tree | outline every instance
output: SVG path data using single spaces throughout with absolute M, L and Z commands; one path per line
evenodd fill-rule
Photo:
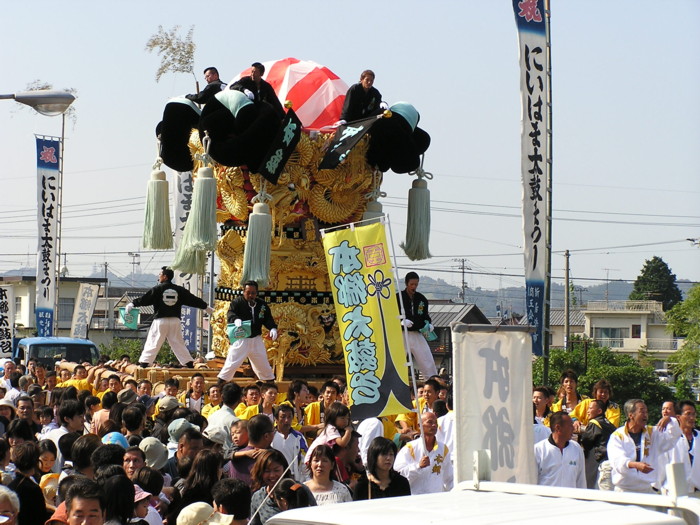
M 137 363 L 142 352 L 144 341 L 137 339 L 124 339 L 115 337 L 108 345 L 104 344 L 100 344 L 100 354 L 112 359 L 118 359 L 123 355 L 128 355 L 131 363 Z M 177 359 L 170 348 L 167 342 L 164 342 L 158 353 L 156 360 L 157 363 L 165 365 L 172 363 L 177 363 Z
M 54 85 L 48 82 L 38 79 L 26 84 L 25 91 L 31 91 L 54 90 Z M 67 108 L 64 115 L 75 124 L 77 120 L 76 107 L 74 103 Z M 64 88 L 61 90 L 70 93 L 77 98 L 77 90 L 74 88 Z M 29 109 L 29 106 L 17 102 L 17 108 L 21 110 Z
M 682 300 L 682 295 L 680 290 L 676 284 L 676 275 L 672 273 L 667 264 L 659 256 L 654 256 L 651 260 L 646 260 L 643 269 L 634 284 L 633 290 L 629 297 L 630 300 L 654 300 L 662 302 L 664 311 L 667 311 Z
M 691 384 L 697 375 L 700 367 L 700 285 L 696 284 L 689 291 L 685 300 L 675 305 L 666 315 L 668 331 L 678 336 L 685 336 L 685 341 L 682 347 L 671 356 L 668 361 L 674 374 Z
M 669 386 L 661 382 L 655 373 L 653 366 L 644 366 L 636 359 L 631 356 L 611 351 L 610 348 L 597 346 L 591 341 L 575 341 L 573 350 L 568 352 L 563 349 L 550 349 L 550 386 L 556 389 L 559 387 L 559 373 L 567 369 L 573 369 L 579 377 L 578 389 L 581 394 L 590 396 L 593 385 L 600 379 L 607 379 L 613 387 L 613 399 L 622 406 L 627 399 L 638 398 L 643 399 L 648 405 L 650 416 L 649 421 L 653 421 L 660 416 L 661 403 L 666 400 L 673 399 L 673 394 Z M 533 364 L 533 383 L 537 385 L 542 384 L 543 360 L 540 356 Z M 587 347 L 587 356 L 583 353 Z
M 155 49 L 161 57 L 161 64 L 156 73 L 156 82 L 158 82 L 162 75 L 168 72 L 192 74 L 196 82 L 196 76 L 194 72 L 194 54 L 196 46 L 192 39 L 194 28 L 192 25 L 184 39 L 177 34 L 181 26 L 175 26 L 168 33 L 159 25 L 158 33 L 152 35 L 146 44 L 146 50 L 153 52 Z

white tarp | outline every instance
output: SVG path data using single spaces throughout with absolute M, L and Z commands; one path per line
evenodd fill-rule
M 491 480 L 524 483 L 535 483 L 533 431 L 532 392 L 532 341 L 528 331 L 469 331 L 468 325 L 456 324 L 452 326 L 452 336 L 454 363 L 455 439 L 455 483 L 472 479 L 473 452 L 477 450 L 486 449 L 491 451 Z

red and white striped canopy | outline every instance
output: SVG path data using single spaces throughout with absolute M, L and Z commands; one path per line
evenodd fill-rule
M 263 77 L 270 84 L 277 94 L 279 99 L 283 104 L 287 99 L 292 102 L 294 110 L 306 129 L 317 130 L 332 125 L 339 120 L 348 86 L 336 75 L 326 67 L 310 61 L 303 61 L 291 57 L 279 60 L 264 62 L 265 70 Z M 250 73 L 250 68 L 247 68 L 230 81 L 229 85 Z

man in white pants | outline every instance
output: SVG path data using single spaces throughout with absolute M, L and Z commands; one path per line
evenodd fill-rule
M 399 309 L 405 314 L 401 324 L 407 328 L 407 338 L 409 348 L 413 356 L 414 364 L 426 378 L 437 375 L 436 365 L 427 341 L 419 330 L 424 329 L 427 323 L 428 330 L 432 332 L 433 328 L 428 311 L 428 299 L 416 290 L 419 283 L 419 275 L 414 272 L 408 272 L 405 277 L 405 289 L 401 292 L 401 297 L 397 297 L 399 301 Z
M 194 295 L 186 289 L 171 282 L 174 277 L 173 270 L 163 266 L 158 278 L 159 284 L 151 289 L 144 295 L 126 306 L 126 313 L 130 312 L 132 308 L 153 305 L 155 312 L 155 319 L 151 325 L 143 351 L 139 359 L 139 365 L 143 367 L 152 366 L 163 343 L 167 339 L 173 352 L 181 364 L 186 367 L 193 367 L 193 361 L 183 339 L 181 324 L 181 309 L 183 305 L 206 310 L 207 314 L 212 314 L 213 310 L 206 302 Z
M 249 281 L 243 284 L 243 295 L 232 301 L 228 314 L 228 323 L 241 327 L 242 321 L 250 321 L 251 327 L 251 332 L 249 336 L 232 341 L 228 353 L 226 360 L 218 376 L 220 381 L 229 382 L 237 370 L 247 357 L 250 361 L 253 371 L 260 380 L 267 381 L 274 380 L 274 374 L 268 360 L 266 347 L 262 339 L 262 326 L 268 327 L 270 337 L 274 342 L 278 337 L 277 326 L 272 316 L 269 306 L 257 298 L 258 286 L 255 281 Z

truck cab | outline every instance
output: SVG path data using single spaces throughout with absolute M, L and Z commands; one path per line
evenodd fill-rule
M 65 360 L 78 363 L 88 362 L 96 365 L 100 355 L 97 346 L 91 340 L 65 337 L 33 337 L 20 339 L 13 352 L 12 359 L 17 364 L 26 364 L 30 358 L 34 357 L 40 362 L 44 364 L 47 370 L 53 370 L 56 361 Z

